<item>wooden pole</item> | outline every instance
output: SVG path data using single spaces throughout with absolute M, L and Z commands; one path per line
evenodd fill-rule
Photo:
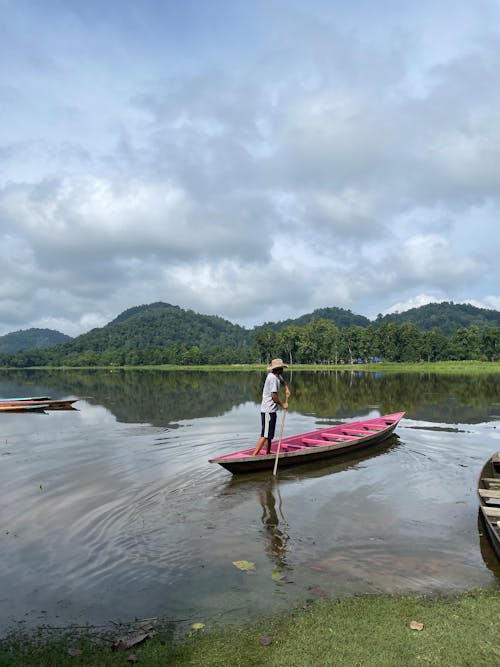
M 273 472 L 273 475 L 276 476 L 277 472 L 278 461 L 280 449 L 283 433 L 284 427 L 285 417 L 287 410 L 283 408 L 283 413 L 281 423 L 279 439 L 276 454 Z

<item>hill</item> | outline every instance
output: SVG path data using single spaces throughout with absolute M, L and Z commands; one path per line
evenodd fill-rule
M 65 342 L 72 341 L 71 337 L 55 330 L 34 328 L 12 332 L 0 337 L 0 353 L 13 354 L 22 350 L 48 348 Z
M 276 331 L 280 331 L 289 326 L 301 327 L 309 323 L 314 320 L 323 319 L 331 321 L 339 328 L 347 328 L 353 326 L 359 326 L 366 327 L 370 325 L 370 320 L 364 316 L 354 314 L 349 310 L 337 307 L 315 309 L 312 313 L 302 315 L 297 318 L 274 322 L 269 322 L 254 328 L 257 330 L 264 328 L 269 328 Z
M 173 345 L 198 346 L 202 348 L 217 346 L 234 349 L 248 344 L 252 336 L 251 332 L 220 317 L 200 314 L 163 302 L 134 307 L 125 311 L 104 327 L 95 329 L 74 339 L 64 346 L 65 352 L 73 352 L 115 350 L 141 350 L 146 348 L 167 347 Z
M 481 329 L 487 326 L 500 327 L 500 311 L 479 308 L 469 304 L 455 304 L 451 302 L 442 302 L 440 303 L 431 303 L 399 313 L 393 313 L 382 316 L 378 316 L 375 322 L 376 327 L 389 322 L 396 324 L 413 323 L 419 330 L 430 330 L 438 328 L 446 335 L 451 335 L 460 328 L 476 325 Z

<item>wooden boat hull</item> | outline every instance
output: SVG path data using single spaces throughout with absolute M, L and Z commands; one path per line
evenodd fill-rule
M 17 400 L 11 399 L 13 400 L 3 400 L 0 404 L 0 408 L 5 407 L 35 407 L 42 404 L 47 409 L 51 410 L 62 409 L 68 409 L 79 399 L 50 399 L 46 400 L 38 399 L 31 399 Z
M 500 561 L 500 451 L 491 456 L 484 466 L 479 477 L 477 490 L 479 499 L 481 517 L 489 539 L 497 557 Z
M 401 412 L 362 421 L 345 423 L 324 429 L 320 429 L 309 433 L 292 436 L 282 439 L 278 456 L 278 467 L 289 466 L 344 455 L 349 452 L 359 450 L 381 442 L 390 436 L 405 413 Z M 279 443 L 275 440 L 272 444 L 270 454 L 260 454 L 252 457 L 253 448 L 210 459 L 209 463 L 217 463 L 233 474 L 248 473 L 273 468 Z
M 49 408 L 46 404 L 26 405 L 19 404 L 15 405 L 5 405 L 1 404 L 0 407 L 0 412 L 7 412 L 11 413 L 13 412 L 17 413 L 22 412 L 39 412 L 44 411 Z
M 46 401 L 51 400 L 51 397 L 45 396 L 37 396 L 35 397 L 30 397 L 4 398 L 0 398 L 0 404 L 5 403 L 33 401 Z

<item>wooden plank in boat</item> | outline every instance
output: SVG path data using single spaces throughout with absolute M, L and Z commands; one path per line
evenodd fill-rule
M 500 477 L 495 478 L 491 478 L 485 477 L 480 479 L 485 483 L 491 484 L 495 484 L 500 486 Z
M 488 517 L 500 517 L 500 508 L 497 508 L 487 507 L 483 505 L 481 506 L 483 510 Z
M 478 488 L 478 493 L 481 497 L 486 498 L 493 498 L 500 499 L 500 490 L 495 490 Z

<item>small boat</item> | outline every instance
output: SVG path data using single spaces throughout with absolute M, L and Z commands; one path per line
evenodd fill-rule
M 39 403 L 32 405 L 25 405 L 20 403 L 16 405 L 8 405 L 0 404 L 0 412 L 39 412 L 44 411 L 48 408 L 47 404 Z
M 210 459 L 209 463 L 217 463 L 233 473 L 244 473 L 273 468 L 275 463 L 277 449 L 279 444 L 278 463 L 279 467 L 293 465 L 341 455 L 378 443 L 390 436 L 405 413 L 401 412 L 365 420 L 345 423 L 307 433 L 287 437 L 282 439 L 280 444 L 277 440 L 272 442 L 270 454 L 260 454 L 252 457 L 254 447 Z
M 79 399 L 51 399 L 47 400 L 39 399 L 28 399 L 20 400 L 12 399 L 8 401 L 6 400 L 0 402 L 0 407 L 5 406 L 36 406 L 42 404 L 48 409 L 52 410 L 59 409 L 68 409 Z
M 498 559 L 500 560 L 500 451 L 490 457 L 484 466 L 479 477 L 477 490 L 480 504 L 480 513 L 489 538 Z
M 19 402 L 32 401 L 43 401 L 50 400 L 51 397 L 45 396 L 39 396 L 35 397 L 28 397 L 6 398 L 0 398 L 0 404 L 3 403 Z

